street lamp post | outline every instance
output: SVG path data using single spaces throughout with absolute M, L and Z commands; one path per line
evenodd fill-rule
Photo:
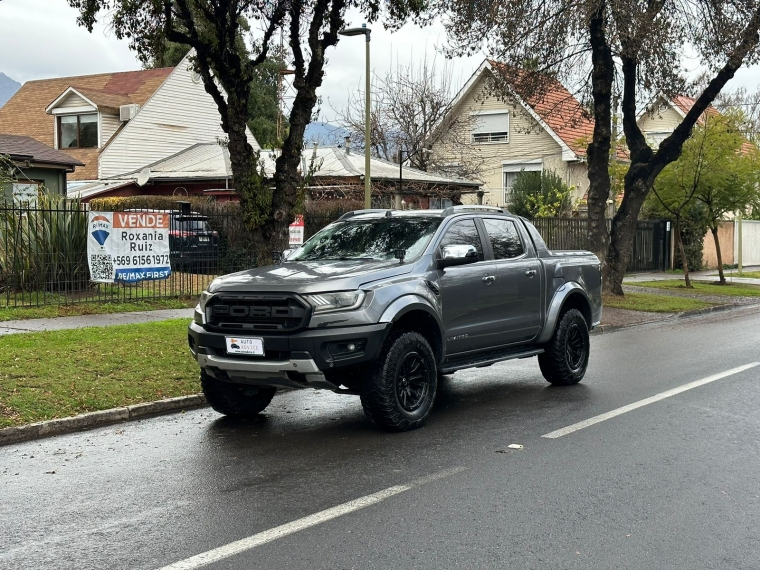
M 370 76 L 370 43 L 371 29 L 364 24 L 359 28 L 350 28 L 338 31 L 339 35 L 348 36 L 364 35 L 366 39 L 366 43 L 365 96 L 365 174 L 365 208 L 371 209 L 371 183 L 370 160 L 370 89 L 371 85 Z

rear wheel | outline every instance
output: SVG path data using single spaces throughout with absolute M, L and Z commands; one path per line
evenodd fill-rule
M 545 352 L 538 356 L 539 366 L 544 377 L 547 381 L 555 385 L 570 385 L 578 383 L 584 376 L 587 368 L 590 350 L 588 326 L 581 312 L 576 309 L 570 309 L 561 315 L 551 339 L 545 347 Z
M 365 413 L 371 421 L 384 428 L 397 431 L 404 431 L 414 429 L 422 425 L 431 411 L 437 391 L 437 374 L 435 357 L 427 340 L 420 334 L 415 332 L 397 331 L 389 336 L 384 345 L 378 362 L 362 385 L 361 400 Z
M 202 371 L 200 375 L 200 380 L 204 395 L 208 403 L 215 411 L 228 416 L 239 418 L 253 417 L 263 410 L 268 406 L 276 392 L 276 388 L 267 386 L 252 386 L 240 384 L 234 384 L 218 380 L 209 376 Z

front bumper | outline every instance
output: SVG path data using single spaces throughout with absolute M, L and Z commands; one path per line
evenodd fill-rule
M 327 329 L 313 329 L 291 334 L 266 335 L 253 334 L 245 336 L 255 336 L 263 339 L 265 356 L 227 355 L 225 336 L 238 336 L 233 332 L 226 333 L 209 332 L 193 321 L 188 327 L 188 340 L 191 352 L 203 370 L 217 379 L 237 383 L 297 388 L 312 387 L 316 388 L 337 389 L 336 384 L 329 382 L 324 374 L 376 360 L 391 324 L 387 323 Z M 362 348 L 351 354 L 335 354 L 335 345 L 351 343 Z

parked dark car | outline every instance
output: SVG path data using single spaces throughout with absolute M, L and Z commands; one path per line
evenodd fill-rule
M 170 230 L 169 235 L 171 267 L 175 270 L 187 270 L 210 274 L 216 266 L 219 256 L 219 237 L 218 232 L 211 229 L 208 223 L 208 217 L 195 212 L 185 215 L 172 211 L 170 221 Z

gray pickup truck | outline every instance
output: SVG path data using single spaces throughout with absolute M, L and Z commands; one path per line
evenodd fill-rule
M 583 379 L 589 359 L 589 331 L 601 321 L 601 263 L 591 252 L 550 252 L 533 224 L 498 208 L 479 206 L 456 206 L 441 210 L 361 210 L 347 213 L 294 250 L 285 252 L 282 263 L 218 277 L 203 293 L 188 332 L 189 347 L 200 366 L 202 388 L 209 404 L 219 413 L 240 417 L 256 415 L 270 403 L 277 388 L 323 388 L 339 393 L 359 395 L 366 415 L 377 425 L 396 431 L 418 428 L 428 416 L 435 400 L 439 376 L 467 368 L 487 366 L 504 360 L 537 356 L 542 375 L 554 385 L 572 385 Z

